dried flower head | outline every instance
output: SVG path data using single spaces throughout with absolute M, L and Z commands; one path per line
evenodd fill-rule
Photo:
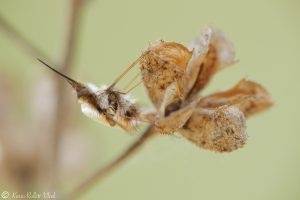
M 216 72 L 234 63 L 234 53 L 233 46 L 229 41 L 223 32 L 208 28 L 198 37 L 187 46 L 173 42 L 169 42 L 159 41 L 151 44 L 149 48 L 145 51 L 144 56 L 140 61 L 143 80 L 150 98 L 157 109 L 157 113 L 154 121 L 157 132 L 170 134 L 178 131 L 184 137 L 199 146 L 207 149 L 219 152 L 229 152 L 239 148 L 245 144 L 247 139 L 245 118 L 251 115 L 264 110 L 271 106 L 272 102 L 269 94 L 262 86 L 252 81 L 242 80 L 230 90 L 213 94 L 206 97 L 199 98 L 199 93 L 208 83 Z

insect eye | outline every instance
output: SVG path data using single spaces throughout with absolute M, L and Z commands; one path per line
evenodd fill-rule
M 108 101 L 110 106 L 110 110 L 111 108 L 114 112 L 116 111 L 118 107 L 118 102 L 117 104 L 118 99 L 116 95 L 114 93 L 110 93 L 108 96 Z
M 133 113 L 132 112 L 127 110 L 125 113 L 126 116 L 128 117 L 132 117 Z
M 137 113 L 137 111 L 135 107 L 134 106 L 130 106 L 128 110 L 125 111 L 125 116 L 130 117 L 132 117 L 136 115 Z

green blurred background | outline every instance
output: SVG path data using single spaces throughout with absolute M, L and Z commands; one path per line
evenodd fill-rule
M 275 103 L 272 109 L 251 118 L 247 121 L 249 140 L 244 148 L 229 154 L 219 154 L 200 149 L 178 136 L 165 136 L 157 137 L 151 141 L 129 160 L 103 181 L 83 195 L 81 199 L 98 199 L 113 200 L 117 199 L 144 200 L 162 199 L 183 200 L 209 199 L 248 200 L 259 199 L 263 200 L 300 199 L 300 119 L 299 115 L 300 91 L 300 0 L 294 0 L 254 0 L 250 1 L 230 0 L 226 1 L 206 0 L 187 0 L 183 1 L 171 0 L 130 0 L 126 1 L 90 0 L 85 7 L 81 22 L 80 36 L 72 76 L 98 85 L 111 83 L 120 72 L 139 56 L 152 40 L 161 39 L 186 43 L 195 37 L 205 26 L 210 25 L 222 29 L 228 34 L 236 49 L 238 63 L 216 75 L 204 94 L 230 87 L 244 77 L 257 81 L 262 84 L 270 91 Z M 43 50 L 54 60 L 61 58 L 65 29 L 68 1 L 56 0 L 0 0 L 0 14 L 35 44 Z M 118 129 L 101 125 L 83 116 L 80 112 L 73 93 L 72 104 L 76 105 L 69 123 L 79 128 L 80 135 L 84 135 L 87 148 L 83 166 L 79 171 L 62 176 L 65 190 L 69 190 L 85 177 L 115 157 L 135 139 L 137 134 L 131 136 Z M 13 114 L 24 123 L 32 123 L 28 118 L 30 111 L 26 105 L 31 101 L 27 94 L 40 81 L 51 76 L 50 72 L 41 67 L 34 58 L 26 55 L 0 31 L 0 77 L 4 77 L 15 84 L 15 96 L 19 112 Z M 142 105 L 150 106 L 144 88 L 141 86 L 132 93 Z

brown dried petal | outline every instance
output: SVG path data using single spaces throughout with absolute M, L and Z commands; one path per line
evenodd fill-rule
M 185 76 L 185 91 L 184 95 L 186 98 L 190 94 L 193 87 L 195 87 L 195 83 L 199 80 L 198 78 L 200 71 L 202 63 L 205 61 L 206 57 L 209 47 L 209 45 L 211 41 L 212 30 L 210 29 L 205 30 L 207 31 L 202 32 L 200 36 L 189 45 L 189 49 L 192 51 L 192 55 L 187 65 Z
M 198 107 L 207 108 L 216 108 L 225 105 L 229 105 L 238 104 L 240 105 L 240 109 L 244 114 L 247 117 L 258 112 L 260 112 L 268 108 L 272 105 L 272 101 L 270 96 L 266 89 L 258 83 L 251 81 L 243 79 L 236 85 L 232 88 L 226 91 L 222 92 L 218 92 L 203 98 L 198 102 Z
M 190 141 L 202 148 L 218 152 L 230 152 L 239 148 L 243 147 L 247 139 L 245 119 L 243 113 L 239 110 L 238 106 L 224 106 L 214 109 L 206 109 L 200 108 L 196 109 L 191 117 L 184 127 L 180 131 L 183 137 L 187 138 Z

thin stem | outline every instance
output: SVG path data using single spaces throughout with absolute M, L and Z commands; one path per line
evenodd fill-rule
M 149 126 L 142 135 L 139 139 L 130 146 L 118 157 L 106 166 L 98 171 L 94 174 L 88 178 L 74 190 L 69 194 L 66 197 L 66 199 L 72 199 L 72 200 L 77 198 L 84 193 L 96 183 L 103 179 L 104 177 L 110 173 L 127 159 L 141 147 L 150 137 L 154 135 L 155 131 L 153 126 Z

